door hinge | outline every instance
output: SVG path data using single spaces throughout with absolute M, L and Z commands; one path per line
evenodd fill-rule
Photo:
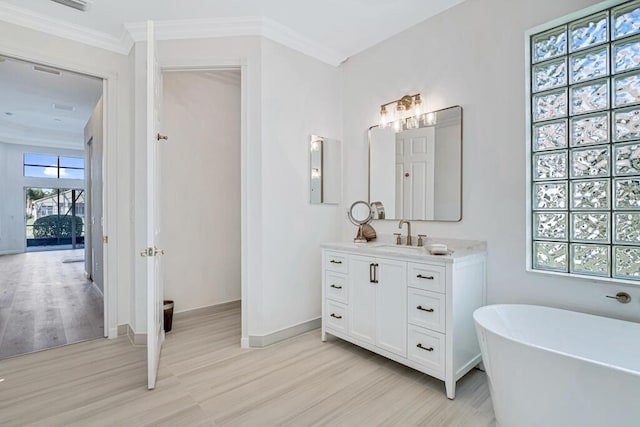
M 103 236 L 103 242 L 104 244 L 108 244 L 108 236 Z
M 160 255 L 164 255 L 164 250 L 159 249 L 156 247 L 149 247 L 140 251 L 140 256 L 145 257 L 152 257 Z

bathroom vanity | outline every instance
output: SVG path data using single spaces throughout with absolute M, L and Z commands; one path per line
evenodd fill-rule
M 453 249 L 453 254 L 432 256 L 425 248 L 379 243 L 356 244 L 352 243 L 328 243 L 322 245 L 323 276 L 322 281 L 322 341 L 328 333 L 444 381 L 448 398 L 454 399 L 456 382 L 482 360 L 476 337 L 472 315 L 475 309 L 486 304 L 486 247 L 485 242 L 438 239 Z

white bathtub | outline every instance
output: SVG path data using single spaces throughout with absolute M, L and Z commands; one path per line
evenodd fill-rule
M 501 427 L 553 426 L 570 427 L 576 426 L 613 427 L 640 426 L 640 324 L 546 307 L 526 305 L 493 305 L 477 309 L 474 313 L 476 328 L 497 421 Z

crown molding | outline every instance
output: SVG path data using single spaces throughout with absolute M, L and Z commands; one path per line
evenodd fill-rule
M 252 16 L 220 18 L 155 21 L 157 40 L 170 40 L 251 36 L 261 36 L 333 66 L 338 66 L 346 59 L 346 55 L 315 42 L 303 36 L 299 33 L 269 18 Z M 0 20 L 56 36 L 121 54 L 128 55 L 134 42 L 146 40 L 146 22 L 126 23 L 119 38 L 109 34 L 57 19 L 0 1 Z
M 317 59 L 330 65 L 338 66 L 347 59 L 346 55 L 317 43 L 303 36 L 299 33 L 282 24 L 268 18 L 263 18 L 262 36 L 297 51 Z
M 200 19 L 176 20 L 154 20 L 155 34 L 157 40 L 171 40 L 186 39 L 232 37 L 247 36 L 261 36 L 262 17 L 245 17 L 243 18 L 222 18 Z M 125 23 L 125 28 L 129 33 L 134 42 L 146 41 L 146 22 Z
M 331 65 L 338 66 L 345 60 L 346 56 L 312 41 L 283 25 L 266 17 L 233 17 L 231 18 L 197 19 L 184 20 L 154 21 L 157 40 L 197 39 L 204 38 L 236 37 L 245 36 L 261 36 Z M 126 23 L 125 27 L 135 42 L 146 40 L 146 22 Z
M 120 38 L 118 38 L 106 33 L 93 30 L 89 28 L 46 16 L 35 12 L 0 1 L 0 20 L 63 38 L 71 40 L 117 53 L 127 55 L 133 45 L 133 41 L 127 31 L 123 30 Z

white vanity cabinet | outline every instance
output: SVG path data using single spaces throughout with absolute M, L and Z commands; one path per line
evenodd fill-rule
M 444 381 L 447 395 L 452 400 L 455 395 L 455 382 L 481 361 L 472 315 L 475 309 L 485 304 L 486 282 L 486 253 L 484 245 L 477 241 L 453 256 L 432 256 L 423 251 L 410 252 L 406 255 L 393 252 L 388 246 L 362 245 L 339 243 L 323 245 L 322 340 L 326 341 L 326 333 L 353 343 Z
M 406 294 L 406 262 L 382 258 L 367 257 L 352 255 L 348 259 L 350 271 L 347 281 L 349 282 L 348 328 L 350 335 L 357 339 L 398 355 L 406 356 L 407 329 L 406 324 L 406 307 L 407 303 Z

